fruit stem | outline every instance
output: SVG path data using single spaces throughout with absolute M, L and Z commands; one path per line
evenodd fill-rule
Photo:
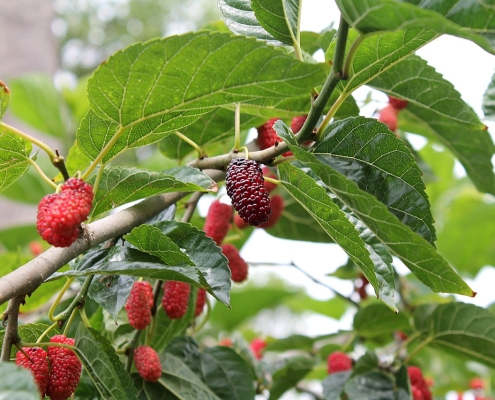
M 48 317 L 52 322 L 56 322 L 56 320 L 54 316 L 54 312 L 56 308 L 59 304 L 63 296 L 74 280 L 76 278 L 70 277 L 66 282 L 60 291 L 55 300 L 51 306 L 48 312 Z
M 268 177 L 265 176 L 263 177 L 265 181 L 278 185 L 282 182 L 281 181 L 277 179 L 275 179 Z
M 63 321 L 59 325 L 60 329 L 66 322 L 67 318 L 69 318 L 75 309 L 82 306 L 84 303 L 86 295 L 89 289 L 91 283 L 95 275 L 90 275 L 85 278 L 85 280 L 78 293 L 75 297 L 72 302 L 68 307 L 68 308 L 54 317 L 54 321 Z
M 82 180 L 86 180 L 94 169 L 96 168 L 98 164 L 102 163 L 103 159 L 120 138 L 124 130 L 122 126 L 120 128 L 104 147 L 86 170 L 81 177 Z
M 57 189 L 57 184 L 54 183 L 43 171 L 35 161 L 30 158 L 28 158 L 29 162 L 35 169 L 39 174 L 44 181 L 49 184 L 52 188 Z
M 93 193 L 96 195 L 101 178 L 105 167 L 108 164 L 101 164 L 96 177 L 95 182 L 93 186 Z M 93 215 L 90 215 L 89 220 L 88 218 L 87 224 L 91 223 L 92 221 Z
M 79 309 L 79 312 L 81 320 L 85 326 L 85 327 L 90 328 L 92 327 L 90 322 L 86 315 L 85 308 L 83 307 Z M 64 333 L 65 335 L 65 331 L 64 329 Z M 76 311 L 77 309 L 73 310 Z M 67 326 L 66 328 L 67 331 Z M 68 326 L 70 325 L 66 325 Z
M 67 170 L 64 157 L 60 156 L 57 150 L 56 151 L 55 151 L 58 156 L 51 160 L 53 165 L 59 170 L 63 177 L 65 181 L 71 178 Z
M 370 34 L 360 34 L 356 40 L 354 41 L 349 49 L 343 68 L 342 75 L 342 79 L 345 80 L 349 79 L 350 75 L 350 70 L 352 66 L 352 63 L 359 47 L 363 42 L 366 38 L 367 38 L 372 35 Z
M 71 313 L 69 318 L 68 319 L 65 323 L 63 334 L 63 335 L 67 336 L 68 330 L 70 327 L 72 323 L 77 312 L 77 308 L 74 308 Z
M 195 149 L 198 155 L 198 158 L 202 158 L 204 157 L 204 153 L 202 149 L 200 148 L 198 144 L 197 144 L 179 131 L 175 131 L 174 134 L 182 140 L 191 146 Z
M 240 124 L 240 103 L 235 103 L 235 112 L 234 121 L 235 135 L 234 146 L 233 150 L 239 149 L 241 145 Z
M 335 102 L 331 107 L 329 111 L 326 115 L 319 127 L 314 138 L 315 142 L 321 140 L 321 136 L 323 135 L 324 130 L 330 122 L 341 105 L 344 101 L 347 96 L 344 92 L 339 95 L 339 96 Z
M 307 140 L 313 140 L 313 131 L 319 120 L 330 97 L 338 84 L 343 78 L 343 73 L 342 69 L 344 64 L 346 44 L 349 30 L 349 25 L 341 15 L 339 28 L 337 33 L 336 46 L 333 62 L 333 67 L 324 84 L 319 95 L 313 102 L 307 118 L 299 133 L 295 135 L 295 136 L 299 144 Z
M 58 322 L 56 321 L 45 330 L 37 340 L 36 342 L 37 344 L 41 342 L 44 337 L 53 329 L 58 326 Z
M 0 128 L 3 128 L 8 131 L 32 143 L 40 148 L 46 152 L 52 161 L 57 157 L 54 151 L 48 145 L 24 132 L 21 131 L 14 127 L 9 125 L 4 122 L 0 121 Z

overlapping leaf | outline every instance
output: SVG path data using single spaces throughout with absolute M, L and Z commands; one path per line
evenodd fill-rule
M 194 374 L 182 360 L 166 352 L 165 355 L 161 358 L 163 375 L 159 382 L 162 385 L 168 390 L 178 396 L 182 400 L 196 400 L 200 399 L 205 400 L 221 400 L 209 387 L 204 384 L 198 376 Z
M 108 150 L 104 162 L 130 147 L 142 146 L 162 139 L 172 132 L 191 124 L 217 107 L 230 105 L 235 102 L 244 102 L 269 107 L 289 98 L 308 95 L 313 87 L 325 80 L 325 66 L 321 64 L 307 64 L 295 60 L 284 51 L 249 38 L 211 31 L 202 31 L 136 44 L 114 55 L 97 69 L 88 83 L 91 111 L 83 122 L 77 136 L 78 143 L 89 158 L 95 158 L 107 144 Z
M 444 259 L 438 254 L 432 246 L 421 237 L 399 221 L 394 215 L 390 213 L 385 205 L 380 202 L 373 196 L 363 191 L 354 183 L 331 167 L 320 162 L 315 156 L 300 149 L 291 134 L 287 132 L 278 131 L 279 135 L 286 141 L 297 158 L 313 170 L 322 180 L 329 189 L 361 220 L 368 226 L 380 241 L 387 245 L 391 252 L 399 257 L 417 277 L 434 291 L 456 293 L 473 296 L 473 292 L 469 287 Z
M 164 173 L 142 169 L 116 166 L 105 168 L 101 176 L 97 192 L 96 192 L 91 215 L 95 216 L 111 209 L 130 202 L 159 194 L 180 191 L 204 191 L 216 189 L 216 184 L 199 170 L 189 167 L 185 167 L 189 176 L 188 180 L 191 181 L 195 176 L 201 185 L 181 181 L 177 179 L 172 175 Z M 94 183 L 95 177 L 89 182 Z
M 469 106 L 462 100 L 460 95 L 453 86 L 423 60 L 417 56 L 411 56 L 401 61 L 371 81 L 368 85 L 385 92 L 392 96 L 403 98 L 408 101 L 408 108 L 404 111 L 407 120 L 413 118 L 414 123 L 403 127 L 415 133 L 425 134 L 436 139 L 449 148 L 462 163 L 473 182 L 479 190 L 495 194 L 495 180 L 491 158 L 495 150 L 492 140 L 484 125 Z
M 10 91 L 8 87 L 6 86 L 4 82 L 0 81 L 0 121 L 1 121 L 9 105 L 10 99 Z
M 413 54 L 420 48 L 436 38 L 436 34 L 428 30 L 411 29 L 399 32 L 390 32 L 374 35 L 365 39 L 358 47 L 351 66 L 349 79 L 339 84 L 338 89 L 346 93 L 350 93 L 359 87 L 367 83 L 397 63 Z M 350 30 L 346 47 L 347 52 L 358 37 L 358 33 L 354 30 Z M 334 56 L 336 42 L 334 41 L 329 47 L 326 53 L 326 58 L 330 60 Z
M 435 230 L 429 202 L 425 190 L 425 186 L 421 178 L 421 171 L 417 165 L 411 152 L 384 124 L 378 122 L 374 119 L 355 117 L 332 123 L 325 129 L 323 138 L 312 150 L 318 161 L 333 168 L 357 184 L 359 188 L 373 195 L 388 207 L 389 211 L 395 215 L 406 225 L 432 243 L 436 240 Z
M 318 223 L 327 233 L 335 243 L 339 244 L 349 256 L 361 269 L 378 294 L 378 282 L 374 270 L 374 265 L 364 243 L 355 229 L 353 224 L 349 222 L 345 215 L 327 194 L 325 189 L 319 186 L 312 178 L 302 171 L 294 167 L 287 163 L 279 164 L 279 177 L 284 187 L 306 210 Z
M 394 0 L 337 0 L 336 2 L 344 17 L 353 27 L 366 34 L 381 31 L 392 31 L 408 29 L 428 29 L 440 34 L 448 34 L 473 41 L 488 52 L 494 54 L 493 41 L 489 35 L 495 31 L 495 11 L 493 6 L 472 0 L 451 2 L 450 0 L 422 1 L 416 5 Z
M 428 340 L 430 344 L 456 354 L 465 356 L 472 360 L 478 361 L 491 367 L 495 367 L 495 315 L 486 309 L 470 304 L 456 302 L 440 305 L 433 309 L 431 313 L 427 314 L 426 318 L 415 318 L 416 328 L 423 331 L 428 334 Z M 425 312 L 418 310 L 418 312 Z
M 254 11 L 256 18 L 262 27 L 266 29 L 274 38 L 286 44 L 293 45 L 299 42 L 299 24 L 300 0 L 279 0 L 270 2 L 258 0 L 251 0 L 251 6 Z
M 206 236 L 204 232 L 195 227 L 190 224 L 174 221 L 164 221 L 153 224 L 157 227 L 177 245 L 178 245 L 193 262 L 201 273 L 201 280 L 206 280 L 207 284 L 201 286 L 212 289 L 207 290 L 220 301 L 229 306 L 229 296 L 231 284 L 230 275 L 230 271 L 227 261 L 220 248 L 216 246 L 214 241 L 210 238 Z
M 27 171 L 30 165 L 29 156 L 32 148 L 31 143 L 14 134 L 0 128 L 0 192 L 16 181 L 19 178 Z
M 28 370 L 13 363 L 3 362 L 0 365 L 0 385 L 2 389 L 0 392 L 0 400 L 38 400 L 40 397 L 39 390 L 34 380 L 33 374 Z
M 116 354 L 114 349 L 110 343 L 96 331 L 90 328 L 88 329 L 81 323 L 78 328 L 75 336 L 76 350 L 80 360 L 103 398 L 126 399 L 137 399 L 137 393 L 127 372 Z
M 277 400 L 288 390 L 293 387 L 313 369 L 316 360 L 304 355 L 296 355 L 283 361 L 283 365 L 273 375 L 273 383 L 270 389 L 270 399 Z
M 235 34 L 253 37 L 263 40 L 269 41 L 275 44 L 281 44 L 276 39 L 261 26 L 251 6 L 251 0 L 218 0 L 218 9 L 227 27 Z

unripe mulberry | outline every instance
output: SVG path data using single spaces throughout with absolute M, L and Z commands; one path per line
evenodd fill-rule
M 346 354 L 342 352 L 336 351 L 329 355 L 327 361 L 327 370 L 329 374 L 345 371 L 352 369 L 352 359 Z
M 200 315 L 202 312 L 204 308 L 206 301 L 206 293 L 205 289 L 199 287 L 197 295 L 195 312 L 194 316 L 196 317 Z
M 48 346 L 48 357 L 50 365 L 50 373 L 46 393 L 52 400 L 65 400 L 74 393 L 79 382 L 82 369 L 81 363 L 73 351 L 69 349 L 61 347 L 54 347 Z M 74 346 L 75 342 L 74 338 L 68 338 L 63 335 L 56 335 L 51 338 L 49 342 L 56 343 L 61 343 Z
M 41 394 L 42 399 L 45 395 L 49 377 L 49 368 L 47 354 L 44 350 L 39 347 L 24 347 L 23 350 L 29 357 L 29 358 L 19 350 L 16 354 L 16 358 L 15 363 L 18 365 L 31 371 Z
M 274 118 L 271 119 L 261 126 L 257 128 L 258 134 L 257 143 L 260 150 L 263 150 L 271 147 L 279 143 L 283 143 L 283 141 L 278 135 L 273 127 L 274 123 L 281 118 Z M 283 153 L 283 156 L 287 156 L 292 155 L 292 151 L 290 151 Z
M 160 379 L 162 372 L 161 363 L 158 355 L 154 349 L 148 346 L 143 345 L 136 348 L 134 352 L 134 362 L 139 375 L 145 380 L 152 382 L 156 382 Z
M 232 215 L 232 208 L 230 205 L 222 203 L 218 200 L 216 200 L 210 205 L 203 229 L 207 236 L 213 239 L 217 245 L 220 245 L 223 240 L 227 234 L 230 227 L 230 223 Z
M 263 351 L 264 349 L 267 345 L 266 341 L 263 340 L 259 338 L 254 338 L 250 344 L 250 347 L 256 359 L 261 359 L 263 355 Z
M 128 317 L 130 325 L 137 330 L 143 330 L 151 323 L 151 310 L 153 306 L 153 292 L 150 283 L 143 281 L 140 282 L 135 282 L 128 297 L 125 307 Z
M 257 226 L 267 221 L 271 211 L 268 193 L 264 185 L 263 175 L 260 166 L 254 161 L 241 158 L 236 158 L 231 161 L 227 169 L 226 183 L 227 193 L 231 200 L 235 209 L 243 220 L 253 226 Z
M 283 212 L 285 206 L 283 197 L 279 195 L 276 195 L 271 198 L 270 202 L 271 208 L 271 213 L 269 217 L 268 221 L 259 225 L 258 228 L 262 228 L 267 229 L 273 227 L 277 223 Z
M 186 283 L 177 281 L 166 281 L 164 285 L 164 293 L 162 301 L 162 306 L 165 312 L 170 319 L 178 319 L 184 316 L 187 310 L 190 291 L 190 285 Z
M 408 102 L 409 101 L 400 99 L 390 96 L 388 96 L 389 100 L 389 105 L 393 107 L 398 111 L 403 109 L 407 107 L 408 106 Z
M 40 202 L 38 206 L 37 223 L 37 230 L 44 240 L 57 247 L 68 247 L 76 240 L 79 234 L 80 224 L 86 220 L 91 210 L 94 194 L 91 186 L 80 179 L 74 178 L 70 178 L 67 182 L 62 185 L 61 190 L 58 194 L 51 194 L 44 197 Z
M 228 265 L 231 271 L 231 277 L 232 281 L 239 283 L 247 279 L 248 273 L 248 265 L 240 255 L 237 248 L 231 244 L 224 244 L 222 247 L 222 253 L 227 257 L 228 261 Z
M 397 116 L 398 110 L 393 107 L 389 105 L 381 110 L 379 116 L 378 121 L 379 121 L 387 125 L 390 130 L 395 133 L 397 129 L 398 124 L 397 120 Z

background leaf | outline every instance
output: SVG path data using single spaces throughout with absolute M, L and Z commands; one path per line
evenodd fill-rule
M 31 143 L 10 132 L 5 131 L 0 126 L 0 164 L 2 167 L 0 170 L 0 192 L 12 184 L 26 172 L 30 166 L 29 157 L 32 148 Z

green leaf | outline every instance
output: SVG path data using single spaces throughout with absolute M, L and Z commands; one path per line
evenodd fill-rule
M 10 110 L 14 116 L 30 125 L 36 129 L 46 134 L 60 138 L 67 138 L 67 122 L 64 116 L 64 106 L 60 94 L 55 87 L 51 76 L 40 74 L 30 74 L 10 81 L 10 88 L 12 92 L 12 96 Z
M 143 224 L 135 228 L 128 234 L 124 236 L 124 239 L 135 246 L 139 250 L 160 258 L 166 265 L 194 265 L 187 255 L 185 255 L 177 245 L 157 227 Z
M 389 376 L 382 372 L 375 371 L 363 375 L 359 375 L 352 378 L 345 384 L 345 392 L 349 399 L 385 400 L 396 400 L 396 394 L 394 388 L 394 382 Z
M 137 392 L 129 376 L 111 344 L 106 339 L 93 329 L 87 328 L 81 323 L 76 331 L 75 340 L 77 354 L 87 372 L 91 377 L 95 385 L 103 398 L 126 399 L 137 399 Z
M 240 355 L 236 353 L 233 349 L 223 346 L 217 346 L 205 350 L 201 355 L 201 370 L 204 382 L 221 400 L 234 400 L 255 399 L 255 393 L 252 374 L 249 367 Z
M 83 152 L 82 148 L 78 146 L 77 140 L 70 148 L 65 161 L 65 165 L 67 169 L 70 176 L 72 176 L 78 171 L 84 171 L 91 163 L 91 159 Z M 60 173 L 60 181 L 62 179 Z
M 123 308 L 135 281 L 134 277 L 122 275 L 123 276 L 115 275 L 111 276 L 99 275 L 95 275 L 88 292 L 89 297 L 93 299 L 105 309 L 113 318 L 116 322 L 119 311 Z
M 457 302 L 437 306 L 430 314 L 420 320 L 415 317 L 416 327 L 427 334 L 427 340 L 429 344 L 455 354 L 465 356 L 470 360 L 477 361 L 491 367 L 495 367 L 495 315 L 483 308 L 474 305 Z
M 398 2 L 394 0 L 337 0 L 336 2 L 344 18 L 353 27 L 365 34 L 380 31 L 391 31 L 407 29 L 427 29 L 439 34 L 448 34 L 472 41 L 490 53 L 494 54 L 493 44 L 489 38 L 483 35 L 493 33 L 494 27 L 494 12 L 492 7 L 472 1 L 458 3 L 453 6 L 451 1 L 420 2 L 420 7 L 404 2 Z
M 140 400 L 180 400 L 184 398 L 178 397 L 173 394 L 167 389 L 159 382 L 150 382 L 146 381 L 136 373 L 132 374 L 133 382 L 137 390 L 138 398 Z
M 308 54 L 312 55 L 321 48 L 320 43 L 320 34 L 315 32 L 309 31 L 301 31 L 300 34 L 300 45 L 303 51 L 307 52 Z
M 434 291 L 455 293 L 473 296 L 473 292 L 469 287 L 444 259 L 439 255 L 433 247 L 420 236 L 404 225 L 392 214 L 388 210 L 386 206 L 380 202 L 373 196 L 363 191 L 354 183 L 328 165 L 322 164 L 315 156 L 304 151 L 299 148 L 292 135 L 284 132 L 278 131 L 298 159 L 303 162 L 317 174 L 331 191 L 362 221 L 367 225 L 380 241 L 386 245 L 392 253 L 399 257 L 410 270 L 424 283 Z
M 116 53 L 97 69 L 88 82 L 88 90 L 91 108 L 99 116 L 89 114 L 83 122 L 77 136 L 79 146 L 94 160 L 106 145 L 104 163 L 128 148 L 146 145 L 162 139 L 171 133 L 193 123 L 202 116 L 220 106 L 228 106 L 235 102 L 243 102 L 269 107 L 292 97 L 307 96 L 311 90 L 325 79 L 325 66 L 321 64 L 311 64 L 299 62 L 281 50 L 250 38 L 210 31 L 202 31 L 136 44 Z
M 492 77 L 490 82 L 483 96 L 482 107 L 484 114 L 486 119 L 491 121 L 495 120 L 495 73 Z M 1 112 L 0 115 L 1 118 Z
M 29 155 L 32 148 L 31 143 L 21 138 L 13 133 L 7 132 L 0 127 L 0 192 L 12 184 L 26 172 L 30 166 Z
M 256 38 L 262 40 L 273 41 L 277 44 L 281 44 L 272 37 L 261 25 L 251 7 L 251 0 L 218 0 L 218 9 L 227 27 L 234 33 L 238 35 L 242 35 Z
M 34 380 L 33 374 L 28 370 L 13 363 L 2 362 L 0 365 L 0 387 L 2 388 L 0 392 L 0 400 L 38 400 L 40 396 L 39 390 Z
M 158 382 L 181 400 L 220 400 L 220 398 L 215 394 L 203 383 L 199 377 L 192 372 L 182 360 L 166 352 L 161 358 L 162 364 L 162 376 Z
M 378 357 L 375 353 L 370 351 L 366 351 L 366 353 L 357 360 L 354 364 L 352 370 L 352 377 L 359 375 L 367 373 L 372 371 L 378 369 L 379 361 Z
M 416 30 L 411 29 L 401 32 L 389 32 L 365 38 L 358 48 L 353 60 L 350 70 L 350 75 L 349 79 L 339 84 L 339 90 L 348 94 L 370 81 L 405 58 L 413 54 L 420 48 L 433 40 L 436 36 L 434 32 L 425 30 Z M 349 33 L 346 49 L 350 49 L 358 37 L 358 33 L 352 29 Z M 331 60 L 334 54 L 336 42 L 332 42 L 326 53 L 326 59 Z
M 45 180 L 41 179 L 39 173 L 33 168 L 29 168 L 21 177 L 3 191 L 2 196 L 18 202 L 29 203 L 37 206 L 40 201 L 45 195 L 53 193 L 54 191 L 53 187 L 48 184 Z M 38 165 L 44 170 L 43 166 L 41 166 L 42 162 L 38 162 Z
M 388 308 L 378 302 L 359 309 L 354 318 L 353 327 L 359 335 L 368 338 L 379 337 L 399 331 L 410 330 L 411 326 L 409 322 L 409 317 L 404 313 L 392 314 Z
M 408 131 L 432 137 L 447 147 L 459 160 L 478 189 L 485 192 L 495 194 L 495 179 L 491 158 L 495 150 L 492 140 L 484 125 L 469 106 L 462 100 L 460 95 L 453 86 L 423 60 L 415 55 L 400 62 L 369 83 L 370 86 L 383 91 L 392 96 L 408 100 L 408 107 L 400 114 L 405 114 L 406 118 L 414 120 L 414 125 L 399 125 Z
M 49 325 L 41 323 L 35 324 L 21 324 L 18 328 L 18 332 L 19 336 L 23 342 L 28 343 L 35 343 L 38 339 L 49 327 Z M 15 358 L 16 354 L 18 350 L 15 346 L 12 346 L 10 354 L 11 359 Z M 4 338 L 5 330 L 0 330 L 0 346 L 3 346 L 3 342 Z M 55 333 L 49 333 L 45 336 L 49 339 Z
M 380 201 L 386 205 L 391 213 L 417 233 L 433 244 L 436 238 L 435 230 L 429 202 L 421 176 L 421 172 L 409 148 L 400 140 L 383 124 L 374 119 L 361 117 L 354 117 L 332 123 L 325 129 L 323 137 L 311 151 L 321 163 L 330 166 L 357 184 L 359 188 L 373 195 Z
M 165 173 L 135 168 L 121 167 L 117 166 L 105 168 L 101 176 L 97 192 L 96 192 L 91 216 L 96 216 L 104 212 L 124 204 L 137 200 L 159 194 L 182 191 L 190 192 L 211 190 L 217 187 L 215 183 L 198 170 L 197 173 L 203 175 L 208 184 L 205 188 L 194 184 L 182 182 Z M 94 184 L 96 177 L 93 177 L 89 182 Z M 188 173 L 192 168 L 187 166 Z
M 274 400 L 278 399 L 288 390 L 293 387 L 311 371 L 315 365 L 315 361 L 311 358 L 301 355 L 297 355 L 290 358 L 283 360 L 283 366 L 273 374 L 273 383 L 270 389 L 270 400 Z
M 117 246 L 110 249 L 99 250 L 91 255 L 91 257 L 82 259 L 78 264 L 78 270 L 70 270 L 63 272 L 54 274 L 48 279 L 52 280 L 64 276 L 84 276 L 100 274 L 109 275 L 124 275 L 142 277 L 164 280 L 174 280 L 188 283 L 207 288 L 209 286 L 202 275 L 197 268 L 189 266 L 171 266 L 165 265 L 158 258 L 131 248 Z M 103 257 L 94 263 L 93 257 L 99 257 Z
M 335 243 L 339 244 L 360 269 L 374 288 L 376 293 L 380 296 L 380 287 L 375 272 L 375 266 L 371 258 L 367 248 L 359 233 L 338 206 L 332 200 L 328 195 L 325 189 L 320 186 L 307 174 L 301 170 L 292 166 L 289 163 L 279 164 L 279 177 L 287 191 L 305 208 L 328 234 Z M 381 299 L 395 311 L 396 309 L 393 299 L 387 287 L 387 294 Z
M 162 221 L 152 225 L 158 228 L 176 244 L 180 247 L 196 266 L 201 273 L 201 280 L 208 283 L 200 285 L 208 290 L 213 296 L 229 307 L 229 296 L 231 284 L 230 271 L 226 258 L 220 249 L 211 238 L 207 237 L 203 231 L 189 224 L 175 221 Z
M 251 0 L 251 6 L 260 25 L 276 39 L 289 45 L 294 45 L 299 42 L 299 24 L 300 0 L 279 0 L 270 2 L 258 0 Z
M 10 99 L 10 89 L 7 87 L 3 81 L 0 81 L 0 121 L 1 121 L 9 105 Z
M 342 372 L 334 373 L 325 378 L 322 383 L 323 389 L 323 394 L 324 400 L 341 400 L 341 396 L 344 389 L 344 387 L 350 376 L 352 371 L 344 371 Z

